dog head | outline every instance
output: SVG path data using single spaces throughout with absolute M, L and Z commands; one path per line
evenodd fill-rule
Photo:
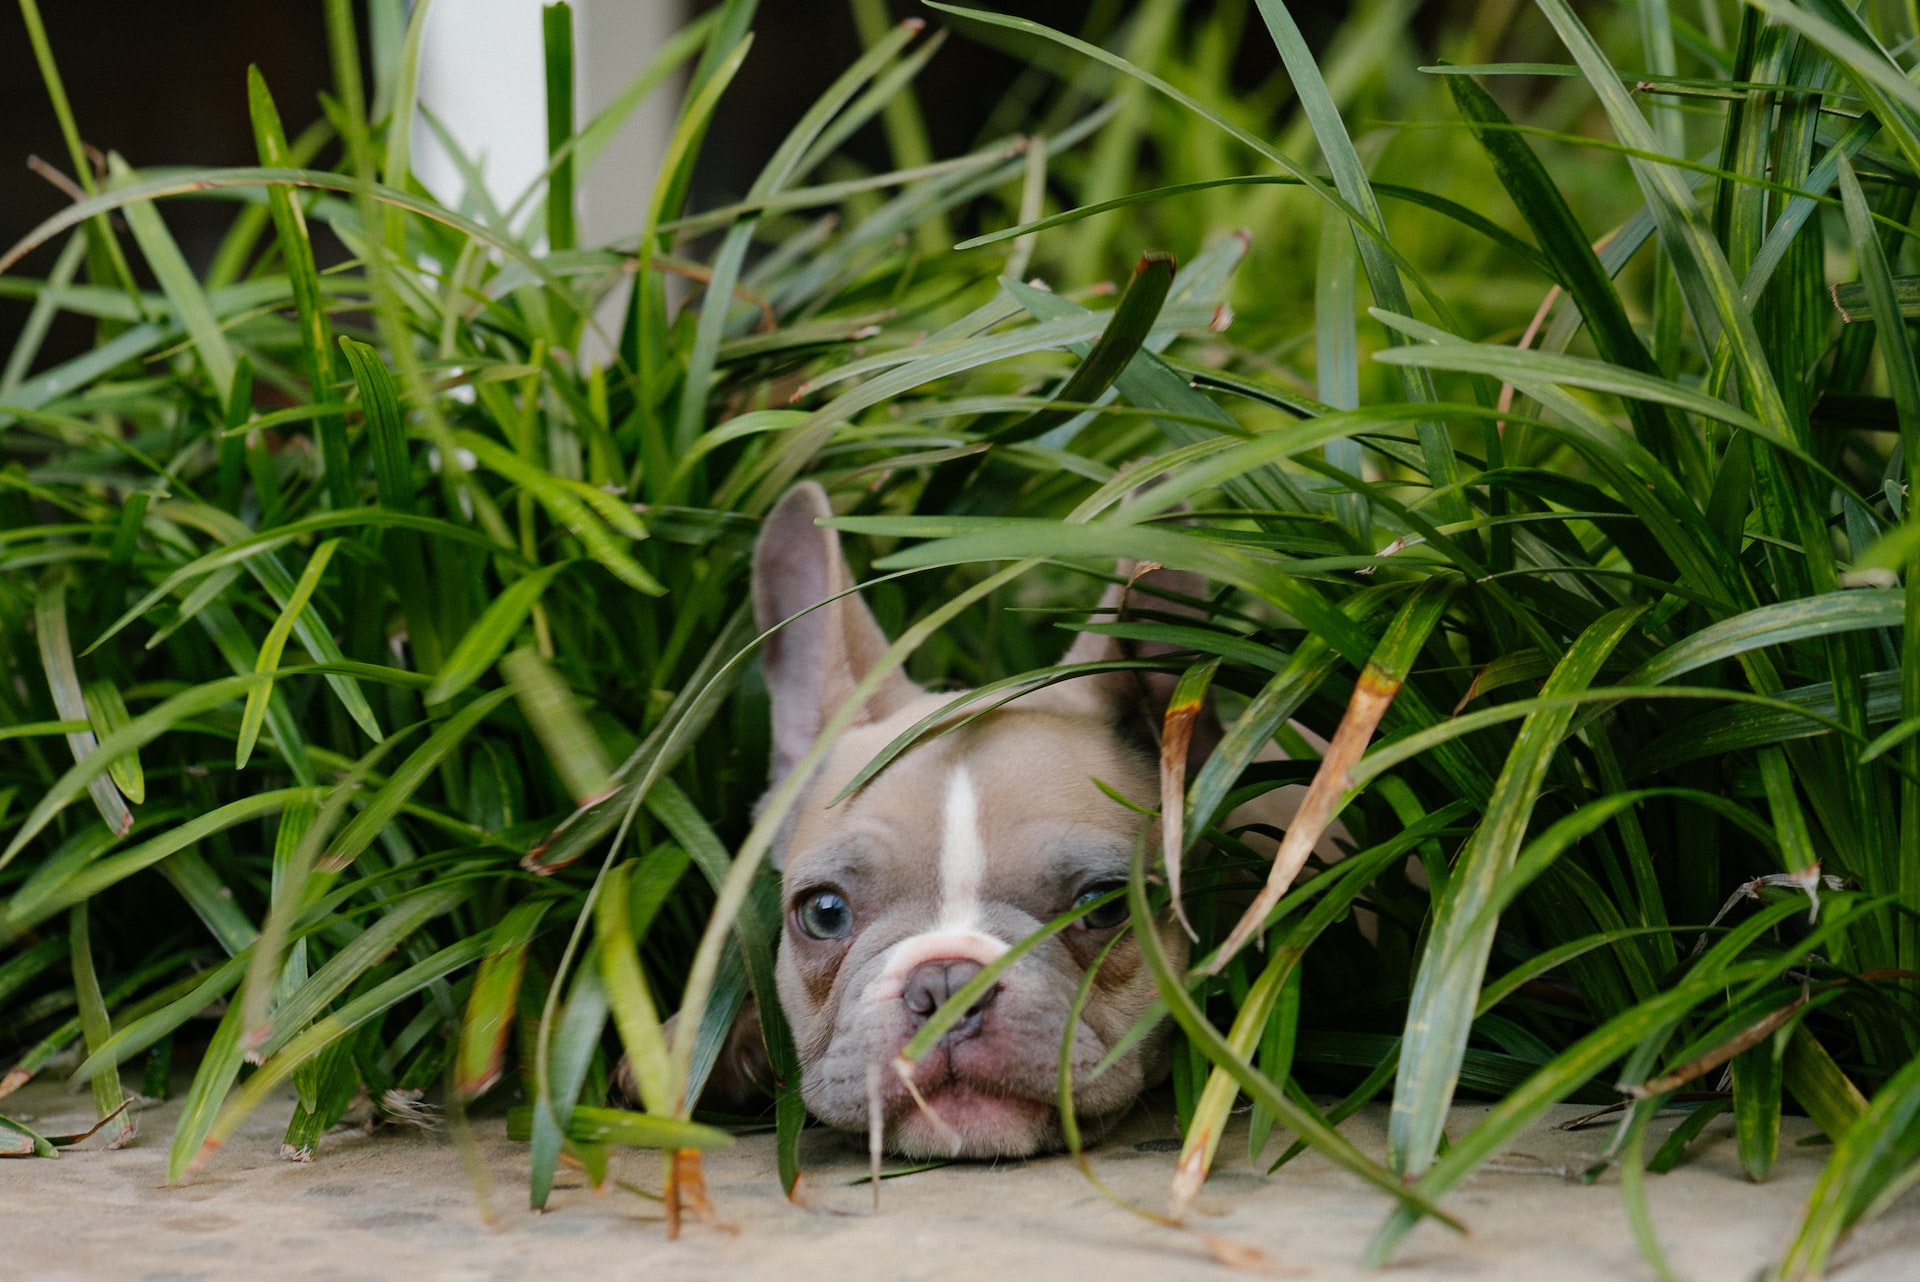
M 983 1157 L 1026 1154 L 1058 1145 L 1057 1074 L 1069 1013 L 1083 978 L 1128 916 L 1120 903 L 1104 906 L 1021 957 L 920 1064 L 913 1083 L 935 1118 L 923 1111 L 890 1066 L 900 1048 L 949 994 L 1020 940 L 1078 903 L 1124 884 L 1135 841 L 1148 819 L 1104 795 L 1097 782 L 1145 804 L 1157 796 L 1158 771 L 1149 718 L 1163 710 L 1172 679 L 1126 671 L 1076 679 L 1034 692 L 907 750 L 848 799 L 833 803 L 846 784 L 891 740 L 954 697 L 926 692 L 897 671 L 885 679 L 804 785 L 773 854 L 783 876 L 784 927 L 778 962 L 779 992 L 803 1064 L 803 1099 L 816 1118 L 841 1129 L 866 1131 L 876 1079 L 887 1148 L 906 1155 Z M 889 644 L 860 596 L 847 593 L 772 634 L 762 655 L 773 712 L 773 781 L 794 770 L 827 720 L 880 659 Z M 1155 987 L 1130 936 L 1101 963 L 1071 1039 L 1076 1111 L 1094 1124 L 1122 1112 L 1140 1092 L 1154 1046 L 1139 1044 L 1096 1078 L 1090 1072 L 1150 1004 Z M 755 553 L 753 597 L 763 630 L 853 586 L 836 534 L 815 524 L 832 513 L 819 486 L 804 483 L 788 493 L 767 519 Z M 1085 633 L 1063 661 L 1083 662 L 1120 657 L 1112 639 Z M 1198 580 L 1157 571 L 1162 590 L 1197 596 Z M 1169 953 L 1184 962 L 1185 937 L 1162 922 L 1159 933 Z

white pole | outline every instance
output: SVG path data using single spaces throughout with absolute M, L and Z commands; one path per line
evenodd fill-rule
M 483 172 L 485 189 L 495 207 L 504 211 L 540 176 L 546 165 L 545 99 L 540 0 L 435 0 L 423 39 L 419 98 Z M 576 121 L 582 124 L 620 95 L 682 21 L 682 0 L 574 0 L 576 67 Z M 641 105 L 581 182 L 581 245 L 589 247 L 638 232 L 653 176 L 672 126 L 674 96 L 670 84 Z M 416 171 L 422 183 L 444 201 L 459 206 L 466 183 L 424 120 L 416 128 Z

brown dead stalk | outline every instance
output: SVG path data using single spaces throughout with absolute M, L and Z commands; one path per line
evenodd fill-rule
M 1349 772 L 1361 757 L 1403 682 L 1369 661 L 1356 684 L 1348 706 L 1304 798 L 1275 856 L 1268 880 L 1210 962 L 1199 968 L 1202 974 L 1217 974 L 1256 935 L 1269 913 L 1284 896 L 1333 819 L 1350 784 Z

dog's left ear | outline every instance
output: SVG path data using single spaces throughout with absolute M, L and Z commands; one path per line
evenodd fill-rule
M 1109 586 L 1092 616 L 1094 623 L 1154 616 L 1173 616 L 1202 620 L 1206 614 L 1195 602 L 1207 599 L 1205 580 L 1189 572 L 1157 568 L 1136 576 L 1134 562 L 1122 562 L 1117 569 L 1125 581 Z M 1157 735 L 1179 678 L 1177 673 L 1123 671 L 1092 676 L 1054 686 L 1049 692 L 1090 712 L 1102 712 L 1117 721 L 1134 714 L 1148 717 Z M 1176 652 L 1179 648 L 1159 641 L 1125 642 L 1109 635 L 1081 632 L 1060 662 L 1064 665 L 1131 658 L 1149 659 Z M 1193 728 L 1189 750 L 1188 771 L 1197 770 L 1221 739 L 1223 731 L 1210 696 Z

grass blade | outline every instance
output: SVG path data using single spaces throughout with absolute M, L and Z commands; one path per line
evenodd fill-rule
M 625 862 L 611 869 L 595 905 L 595 924 L 602 978 L 608 1001 L 647 1113 L 658 1118 L 684 1117 L 688 1102 L 683 1100 L 680 1070 L 669 1050 L 659 1016 L 640 966 L 630 913 L 630 879 L 634 865 Z
M 70 912 L 68 934 L 77 1001 L 86 1046 L 89 1052 L 96 1052 L 111 1039 L 112 1028 L 95 970 L 90 941 L 88 906 L 81 904 Z M 97 1114 L 103 1121 L 120 1113 L 126 1102 L 117 1072 L 104 1072 L 94 1075 L 91 1083 Z M 135 1130 L 132 1117 L 127 1116 L 108 1146 L 116 1148 L 132 1138 Z
M 1784 1083 L 1796 1100 L 1829 1138 L 1837 1140 L 1868 1107 L 1867 1099 L 1838 1066 L 1820 1041 L 1801 1022 L 1793 1027 L 1787 1040 L 1783 1058 Z
M 243 1064 L 240 1042 L 242 1003 L 233 1002 L 228 1005 L 205 1052 L 182 1104 L 182 1110 L 169 1147 L 166 1179 L 176 1183 L 185 1178 L 190 1162 L 194 1159 L 214 1122 L 216 1113 L 238 1076 Z
M 1377 304 L 1389 311 L 1407 311 L 1390 300 L 1408 300 L 1398 266 L 1380 247 L 1385 238 L 1385 224 L 1367 174 L 1317 64 L 1287 8 L 1276 0 L 1256 0 L 1257 7 L 1281 56 L 1302 111 L 1309 122 L 1340 194 L 1376 236 L 1357 236 L 1361 261 Z M 1420 422 L 1418 434 L 1437 513 L 1442 521 L 1464 520 L 1469 512 L 1464 496 L 1459 493 L 1460 472 L 1447 431 L 1439 422 Z M 1401 371 L 1405 399 L 1417 404 L 1439 400 L 1430 378 L 1424 372 Z
M 62 721 L 88 726 L 89 719 L 83 690 L 75 666 L 67 620 L 65 583 L 56 577 L 43 582 L 35 603 L 35 624 L 41 661 L 57 713 Z M 122 836 L 133 827 L 133 815 L 108 773 L 117 756 L 95 761 L 100 768 L 90 771 L 86 786 L 109 830 Z M 68 732 L 66 737 L 78 769 L 99 753 L 99 743 L 92 729 L 84 728 Z M 19 834 L 0 861 L 2 867 L 17 850 L 20 839 Z
M 589 951 L 574 977 L 559 1024 L 535 1068 L 535 1100 L 532 1106 L 531 1141 L 530 1205 L 535 1209 L 545 1208 L 571 1119 L 590 1067 L 597 1054 L 609 1009 L 596 953 Z M 551 1005 L 543 1018 L 552 1021 Z
M 1176 974 L 1151 925 L 1155 913 L 1147 898 L 1145 878 L 1145 842 L 1136 845 L 1127 895 L 1141 952 L 1176 1022 L 1216 1066 L 1226 1069 L 1249 1096 L 1267 1107 L 1278 1119 L 1328 1159 L 1371 1184 L 1418 1215 L 1430 1215 L 1463 1232 L 1465 1227 L 1363 1154 L 1310 1109 L 1303 1108 L 1236 1054 L 1188 996 L 1183 979 Z
M 324 476 L 334 507 L 344 509 L 354 506 L 355 486 L 351 475 L 348 448 L 323 297 L 310 236 L 302 209 L 289 186 L 271 185 L 265 190 L 295 307 L 302 348 L 307 363 L 311 396 L 323 411 L 316 420 Z M 249 102 L 259 160 L 264 168 L 286 167 L 292 162 L 277 108 L 258 67 L 248 67 Z M 423 2 L 418 8 L 423 14 L 429 5 Z
M 324 542 L 314 551 L 281 612 L 262 643 L 254 671 L 266 679 L 249 691 L 236 744 L 235 769 L 244 769 L 257 741 L 273 691 L 273 679 L 288 637 L 316 589 L 340 541 L 335 539 Z
M 473 683 L 499 660 L 555 575 L 567 567 L 564 563 L 547 566 L 512 581 L 493 601 L 456 644 L 424 696 L 428 704 L 444 703 Z
M 501 1075 L 512 1022 L 528 960 L 528 951 L 541 920 L 554 903 L 545 899 L 527 901 L 513 908 L 493 930 L 488 953 L 480 962 L 463 1017 L 451 1088 L 464 1102 L 476 1099 L 497 1083 Z
M 86 683 L 83 692 L 88 721 L 98 736 L 106 736 L 125 726 L 131 720 L 118 687 L 107 679 L 99 678 Z M 143 804 L 145 797 L 145 779 L 138 754 L 134 752 L 122 757 L 109 767 L 109 776 L 117 790 L 133 805 Z
M 580 713 L 571 689 L 533 649 L 521 649 L 500 661 L 511 691 L 577 806 L 602 798 L 608 792 L 613 769 L 599 738 Z
M 488 941 L 484 938 L 470 938 L 448 946 L 359 995 L 309 1027 L 257 1071 L 227 1103 L 191 1155 L 191 1168 L 198 1169 L 218 1150 L 242 1119 L 262 1102 L 300 1065 L 366 1022 L 387 1012 L 395 1003 L 483 957 Z M 176 1153 L 180 1151 L 181 1132 L 176 1134 Z
M 162 834 L 111 856 L 93 861 L 68 876 L 49 877 L 12 895 L 0 910 L 0 939 L 10 938 L 38 924 L 56 912 L 87 899 L 135 874 L 182 852 L 209 835 L 247 821 L 267 815 L 313 796 L 315 789 L 293 788 L 255 794 L 219 807 L 172 828 Z
M 606 1108 L 575 1106 L 567 1130 L 567 1138 L 576 1144 L 599 1143 L 653 1149 L 686 1149 L 705 1150 L 726 1147 L 735 1141 L 726 1132 L 692 1121 Z M 533 1112 L 529 1106 L 508 1111 L 507 1133 L 509 1140 L 526 1141 L 533 1133 Z
M 1629 162 L 1660 232 L 1696 330 L 1708 346 L 1725 336 L 1753 414 L 1780 438 L 1793 439 L 1793 427 L 1748 310 L 1741 303 L 1740 285 L 1679 172 L 1672 166 L 1630 155 Z M 1582 69 L 1622 143 L 1645 155 L 1663 154 L 1658 138 L 1590 33 L 1563 0 L 1540 0 L 1540 9 Z
M 1901 449 L 1910 493 L 1920 475 L 1920 373 L 1905 324 L 1890 320 L 1876 323 L 1877 343 L 1891 383 L 1899 421 Z M 1861 276 L 1879 316 L 1890 318 L 1899 315 L 1884 251 L 1869 219 L 1865 198 L 1850 163 L 1840 158 L 1838 177 Z M 1882 889 L 1897 886 L 1905 906 L 1920 906 L 1920 832 L 1920 740 L 1908 739 L 1901 746 L 1899 852 L 1891 879 L 1881 870 Z M 1920 544 L 1905 557 L 1900 669 L 1901 718 L 1908 721 L 1920 715 L 1920 642 Z M 1896 921 L 1896 966 L 1920 966 L 1920 928 L 1906 912 Z M 1905 525 L 1917 524 L 1909 507 Z
M 1091 403 L 1101 397 L 1117 380 L 1147 340 L 1174 281 L 1173 259 L 1164 255 L 1147 255 L 1139 261 L 1103 332 L 1070 377 L 1060 387 L 1054 399 L 1071 404 Z M 1077 416 L 1078 410 L 1051 410 L 1038 412 L 995 434 L 994 440 L 1005 443 L 1035 439 Z
M 1812 1191 L 1800 1230 L 1771 1275 L 1787 1282 L 1823 1277 L 1829 1260 L 1844 1233 L 1855 1224 L 1877 1192 L 1893 1174 L 1913 1159 L 1911 1134 L 1913 1120 L 1920 1115 L 1920 1058 L 1913 1058 L 1880 1088 L 1862 1113 L 1835 1142 L 1833 1153 Z
M 512 691 L 501 689 L 477 697 L 435 730 L 428 740 L 408 756 L 329 847 L 322 867 L 335 872 L 350 865 L 398 815 L 405 804 L 462 740 L 509 697 Z
M 207 373 L 215 398 L 223 403 L 231 397 L 238 360 L 228 337 L 218 322 L 203 289 L 151 201 L 133 201 L 122 211 L 149 267 L 194 346 L 196 354 Z M 108 172 L 117 187 L 133 181 L 133 172 L 116 154 L 108 157 Z
M 1733 1101 L 1736 1123 L 1736 1141 L 1742 1166 L 1749 1180 L 1760 1183 L 1768 1177 L 1777 1154 L 1783 1090 L 1780 1037 L 1771 1035 L 1731 1058 Z
M 1528 717 L 1513 744 L 1482 823 L 1448 879 L 1414 983 L 1389 1125 L 1390 1160 L 1395 1170 L 1415 1178 L 1426 1171 L 1436 1152 L 1493 940 L 1494 923 L 1480 913 L 1515 860 L 1556 749 L 1571 727 L 1572 712 L 1542 709 Z M 1557 665 L 1542 691 L 1547 697 L 1584 690 L 1636 621 L 1640 611 L 1627 609 L 1612 611 L 1588 629 Z
M 80 1083 L 121 1064 L 171 1034 L 195 1016 L 206 1011 L 239 984 L 251 955 L 243 951 L 203 976 L 190 976 L 174 988 L 183 990 L 160 1007 L 125 1022 L 83 1060 L 68 1079 L 71 1086 Z

